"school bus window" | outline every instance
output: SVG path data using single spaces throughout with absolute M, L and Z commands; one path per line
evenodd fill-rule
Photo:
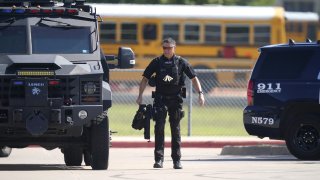
M 259 45 L 266 45 L 270 44 L 270 36 L 271 38 L 270 30 L 270 26 L 264 25 L 257 25 L 255 26 L 254 27 L 254 44 Z
M 296 23 L 295 26 L 296 28 L 296 32 L 300 32 L 299 33 L 303 32 L 303 24 L 301 23 Z
M 155 24 L 144 24 L 143 27 L 143 38 L 146 40 L 155 40 L 157 37 L 157 25 Z
M 286 32 L 294 32 L 294 24 L 292 23 L 288 23 L 290 22 L 286 23 Z
M 249 26 L 239 25 L 227 25 L 226 28 L 226 44 L 249 44 Z
M 220 44 L 221 38 L 221 26 L 219 25 L 205 25 L 205 43 L 208 44 Z
M 137 24 L 135 23 L 125 23 L 121 24 L 121 41 L 124 42 L 129 43 L 133 43 L 137 42 L 137 33 L 136 35 L 137 29 Z
M 308 23 L 307 26 L 307 37 L 305 38 L 308 38 L 314 41 L 317 40 L 317 24 L 315 23 Z
M 302 33 L 303 31 L 303 24 L 298 22 L 290 22 L 286 23 L 286 31 L 289 32 Z
M 185 42 L 199 42 L 200 26 L 195 24 L 187 24 L 185 25 L 185 29 L 184 38 Z
M 110 42 L 108 41 L 114 42 L 116 39 L 116 24 L 114 23 L 101 23 L 100 26 L 100 38 L 101 42 Z
M 164 24 L 163 27 L 163 38 L 171 37 L 177 41 L 179 41 L 179 25 L 177 24 Z

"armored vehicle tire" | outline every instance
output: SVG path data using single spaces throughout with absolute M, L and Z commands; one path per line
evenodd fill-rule
M 81 166 L 82 160 L 82 155 L 83 151 L 81 147 L 79 146 L 71 146 L 64 148 L 64 159 L 66 166 Z
M 91 166 L 92 158 L 91 157 L 91 153 L 89 151 L 85 150 L 83 153 L 84 161 L 86 166 Z
M 94 124 L 92 125 L 91 134 L 91 156 L 92 160 L 91 162 L 91 166 L 93 170 L 101 170 L 108 169 L 109 153 L 109 121 L 107 116 L 100 124 Z
M 0 157 L 8 157 L 11 153 L 12 149 L 6 146 L 2 147 L 0 147 Z
M 298 158 L 298 159 L 305 160 L 319 160 L 320 158 L 320 142 L 318 141 L 320 137 L 320 123 L 317 116 L 309 115 L 305 115 L 303 116 L 298 116 L 295 120 L 293 124 L 289 127 L 285 138 L 287 147 L 291 154 Z

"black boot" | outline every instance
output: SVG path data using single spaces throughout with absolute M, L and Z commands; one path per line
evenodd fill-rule
M 153 168 L 163 168 L 163 161 L 161 160 L 159 160 L 154 163 Z
M 176 169 L 182 169 L 183 168 L 180 161 L 174 161 L 173 164 L 173 168 Z

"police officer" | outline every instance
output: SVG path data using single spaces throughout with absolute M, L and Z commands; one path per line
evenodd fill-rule
M 200 106 L 204 105 L 204 98 L 200 83 L 191 65 L 182 57 L 175 55 L 176 42 L 171 38 L 167 38 L 162 41 L 163 55 L 160 56 L 152 60 L 145 70 L 139 88 L 139 94 L 136 103 L 141 105 L 143 93 L 150 78 L 155 74 L 155 85 L 154 102 L 153 106 L 154 110 L 155 132 L 155 144 L 154 157 L 155 159 L 154 168 L 163 168 L 164 146 L 164 134 L 165 120 L 168 112 L 171 131 L 171 155 L 173 162 L 173 169 L 183 169 L 180 161 L 181 157 L 180 147 L 181 143 L 180 126 L 180 121 L 183 117 L 182 104 L 183 104 L 182 93 L 185 83 L 184 81 L 186 76 L 191 79 L 194 87 L 199 95 L 198 99 Z

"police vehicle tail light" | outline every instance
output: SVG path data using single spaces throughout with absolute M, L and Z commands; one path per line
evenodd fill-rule
M 248 106 L 249 106 L 253 105 L 254 101 L 254 84 L 253 80 L 251 80 L 248 82 L 247 91 L 247 100 Z

